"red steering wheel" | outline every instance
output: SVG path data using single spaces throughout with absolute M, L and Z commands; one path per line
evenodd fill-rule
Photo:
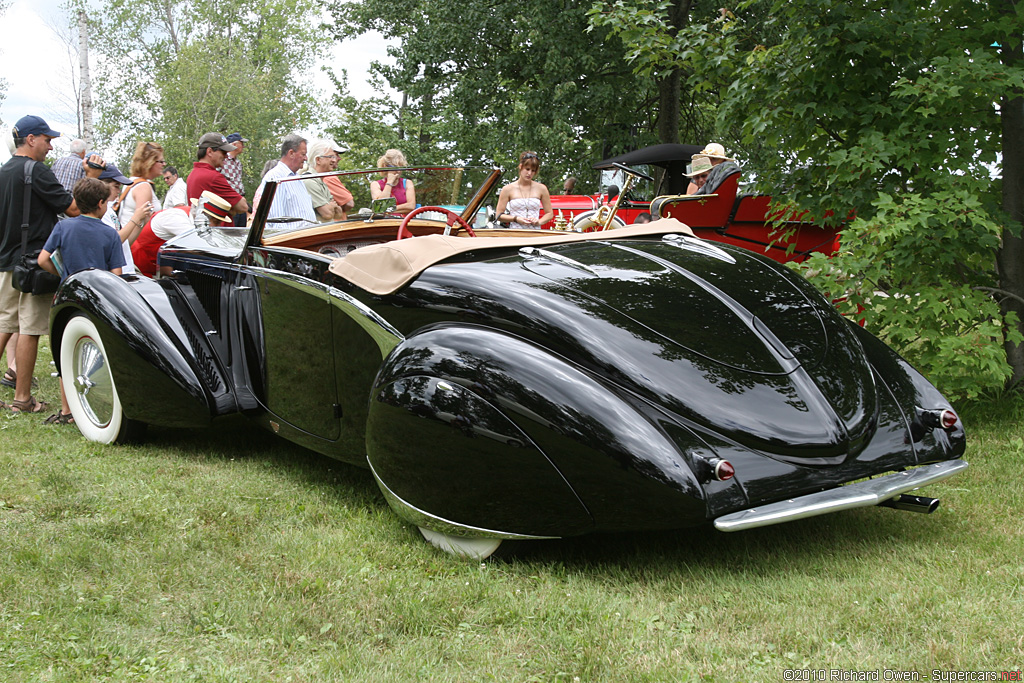
M 470 236 L 476 237 L 475 233 L 469 225 L 462 217 L 450 210 L 443 207 L 426 205 L 415 209 L 405 216 L 398 229 L 397 239 L 400 240 L 414 235 L 406 228 L 412 218 L 422 213 L 432 211 L 441 212 L 446 214 L 446 221 L 449 228 L 457 222 L 467 231 Z

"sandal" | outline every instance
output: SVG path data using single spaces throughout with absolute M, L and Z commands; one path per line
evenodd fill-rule
M 11 411 L 17 413 L 39 413 L 49 409 L 49 403 L 38 401 L 33 395 L 26 401 L 13 400 L 8 406 Z
M 75 424 L 73 416 L 70 412 L 65 414 L 60 410 L 56 413 L 51 415 L 44 420 L 44 423 L 62 425 Z
M 17 374 L 15 370 L 8 368 L 0 380 L 0 384 L 7 387 L 16 388 L 16 384 Z M 38 380 L 33 376 L 32 383 L 32 388 L 34 389 L 38 388 Z

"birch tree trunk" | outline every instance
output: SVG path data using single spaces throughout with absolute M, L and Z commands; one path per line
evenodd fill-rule
M 80 108 L 81 126 L 81 135 L 90 150 L 93 145 L 93 106 L 91 90 L 91 80 L 89 67 L 88 34 L 88 27 L 87 16 L 85 10 L 79 10 L 78 17 L 79 63 L 81 94 Z

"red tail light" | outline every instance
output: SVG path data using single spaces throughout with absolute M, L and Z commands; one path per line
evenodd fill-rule
M 728 480 L 734 477 L 735 473 L 734 467 L 727 460 L 718 460 L 718 462 L 714 464 L 713 476 L 715 480 L 722 481 Z
M 950 409 L 936 409 L 932 410 L 923 410 L 919 412 L 919 419 L 921 424 L 925 427 L 931 429 L 940 428 L 946 431 L 951 431 L 955 430 L 959 420 L 958 416 Z

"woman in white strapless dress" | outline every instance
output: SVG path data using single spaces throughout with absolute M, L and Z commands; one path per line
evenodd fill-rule
M 517 181 L 504 186 L 500 193 L 497 208 L 498 219 L 514 228 L 519 227 L 531 229 L 538 229 L 553 218 L 553 214 L 548 188 L 543 184 L 533 180 L 539 169 L 539 159 L 535 152 L 528 151 L 521 154 L 518 168 L 520 173 Z

